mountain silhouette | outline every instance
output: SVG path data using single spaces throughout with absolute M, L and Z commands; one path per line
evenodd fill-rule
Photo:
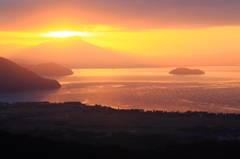
M 17 58 L 15 59 L 8 59 L 11 61 L 19 65 L 21 64 L 22 66 L 22 64 L 25 65 L 32 65 L 32 63 L 26 60 Z
M 80 37 L 67 37 L 69 38 L 64 38 L 58 41 L 50 42 L 46 42 L 19 52 L 11 58 L 19 58 L 27 60 L 33 63 L 40 63 L 53 62 L 58 63 L 69 68 L 101 68 L 132 67 L 145 67 L 146 65 L 139 62 L 134 58 L 132 58 L 126 55 L 97 46 L 82 40 Z
M 11 61 L 4 58 L 0 57 L 0 90 L 1 92 L 10 91 L 22 91 L 26 90 L 45 89 L 49 89 L 60 88 L 61 86 L 56 80 L 46 79 L 42 77 L 39 76 L 31 71 L 27 70 L 27 69 L 22 67 Z
M 21 66 L 31 71 L 32 71 L 41 76 L 61 76 L 72 75 L 73 73 L 74 72 L 70 69 L 55 63 L 42 63 L 37 65 L 25 64 L 18 64 Z

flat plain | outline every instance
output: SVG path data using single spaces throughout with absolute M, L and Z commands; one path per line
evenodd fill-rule
M 175 112 L 161 113 L 161 114 L 150 111 L 134 110 L 119 110 L 110 108 L 100 107 L 97 110 L 95 106 L 75 107 L 67 107 L 56 105 L 52 106 L 29 106 L 7 107 L 1 107 L 0 122 L 1 120 L 1 128 L 6 128 L 12 131 L 37 130 L 60 130 L 73 129 L 79 132 L 91 132 L 95 133 L 108 132 L 120 132 L 143 133 L 149 133 L 153 134 L 164 133 L 173 133 L 180 128 L 207 127 L 239 127 L 240 123 L 240 120 L 235 118 L 224 118 L 216 114 L 205 116 L 200 112 L 194 113 L 191 115 L 187 115 L 184 113 Z

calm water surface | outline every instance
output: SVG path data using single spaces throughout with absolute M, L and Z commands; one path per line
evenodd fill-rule
M 0 94 L 0 101 L 7 102 L 32 101 L 47 101 L 54 102 L 79 101 L 90 104 L 99 104 L 119 108 L 139 108 L 147 110 L 154 109 L 172 111 L 185 111 L 189 110 L 196 111 L 223 112 L 231 112 L 240 113 L 240 66 L 216 66 L 214 67 L 197 67 L 205 72 L 205 75 L 171 75 L 167 73 L 175 68 L 170 67 L 158 68 L 117 69 L 77 69 L 73 70 L 75 74 L 71 76 L 59 77 L 47 77 L 56 79 L 62 84 L 62 88 L 57 90 L 34 91 L 30 91 L 18 93 L 4 93 Z

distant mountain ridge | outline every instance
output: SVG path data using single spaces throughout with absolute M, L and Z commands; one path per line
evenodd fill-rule
M 11 61 L 4 58 L 0 57 L 0 92 L 17 91 L 33 90 L 40 89 L 53 89 L 60 88 L 61 86 L 56 80 L 46 79 L 42 77 L 39 76 L 31 71 L 27 70 L 27 69 L 22 67 Z
M 20 66 L 21 66 L 36 73 L 37 74 L 43 76 L 63 76 L 72 75 L 73 73 L 73 71 L 72 70 L 58 64 L 54 63 L 43 63 L 36 65 L 24 64 L 20 64 Z
M 18 58 L 16 59 L 8 59 L 11 61 L 19 65 L 23 65 L 21 64 L 28 65 L 32 65 L 32 63 L 28 61 L 23 59 Z
M 41 63 L 54 62 L 60 64 L 69 68 L 112 68 L 145 67 L 146 65 L 129 56 L 97 46 L 82 40 L 80 37 L 68 37 L 70 38 L 65 38 L 58 41 L 50 42 L 46 42 L 19 52 L 11 58 L 19 58 L 27 60 L 33 63 Z

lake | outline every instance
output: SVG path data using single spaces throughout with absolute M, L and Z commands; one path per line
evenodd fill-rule
M 125 109 L 136 108 L 150 110 L 155 109 L 155 110 L 178 111 L 182 112 L 190 110 L 195 111 L 221 112 L 236 113 L 240 113 L 240 66 L 206 66 L 202 67 L 195 67 L 202 70 L 207 74 L 201 75 L 172 75 L 168 73 L 174 67 L 150 68 L 118 69 L 74 69 L 74 75 L 61 77 L 46 77 L 58 80 L 62 84 L 62 88 L 55 90 L 49 90 L 31 91 L 11 93 L 0 93 L 0 101 L 5 102 L 45 101 L 55 102 L 78 101 L 92 105 L 97 104 L 119 108 L 127 108 Z

